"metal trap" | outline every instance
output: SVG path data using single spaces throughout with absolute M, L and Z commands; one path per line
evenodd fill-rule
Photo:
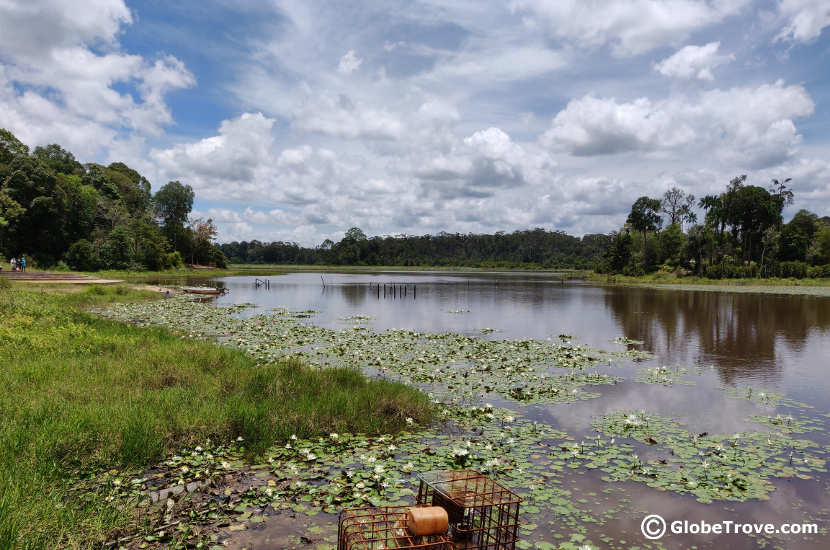
M 419 476 L 420 481 L 417 506 L 442 506 L 447 512 L 453 541 L 457 549 L 484 550 L 514 550 L 518 534 L 520 497 L 499 483 L 474 470 L 430 471 Z
M 453 543 L 444 535 L 432 535 L 414 536 L 409 533 L 407 514 L 411 506 L 386 506 L 344 510 L 340 513 L 338 527 L 338 550 L 375 550 L 398 549 L 439 550 L 453 550 Z

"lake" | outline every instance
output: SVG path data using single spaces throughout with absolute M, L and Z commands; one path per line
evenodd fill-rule
M 388 329 L 405 329 L 428 333 L 454 333 L 493 341 L 529 339 L 574 342 L 605 350 L 638 350 L 652 353 L 653 357 L 612 361 L 596 370 L 620 378 L 618 382 L 590 387 L 597 397 L 567 402 L 529 404 L 494 393 L 486 397 L 498 407 L 506 407 L 531 420 L 567 433 L 575 441 L 589 441 L 597 432 L 596 421 L 620 411 L 640 411 L 676 420 L 696 440 L 709 434 L 770 433 L 786 432 L 810 444 L 812 451 L 791 450 L 789 461 L 809 460 L 830 450 L 827 424 L 830 405 L 830 297 L 701 291 L 594 285 L 581 282 L 564 282 L 547 274 L 389 272 L 385 273 L 294 273 L 266 278 L 271 284 L 256 286 L 254 277 L 230 277 L 215 280 L 230 292 L 214 301 L 218 305 L 253 304 L 238 315 L 250 318 L 282 307 L 294 313 L 299 322 L 334 330 L 346 330 L 358 325 L 380 333 Z M 606 481 L 601 469 L 563 469 L 561 485 L 595 513 L 611 510 L 601 526 L 586 525 L 589 539 L 610 548 L 653 547 L 640 533 L 640 522 L 647 513 L 659 513 L 668 520 L 792 523 L 811 522 L 826 530 L 830 511 L 830 477 L 822 468 L 782 475 L 770 480 L 774 487 L 763 500 L 701 502 L 693 496 L 647 486 L 648 474 L 639 476 L 640 481 Z M 666 548 L 720 548 L 724 539 L 708 535 L 668 535 L 659 542 Z M 816 536 L 771 536 L 771 542 L 785 548 L 826 548 L 826 531 Z M 667 449 L 633 442 L 638 461 L 666 462 Z M 756 548 L 760 544 L 754 537 L 733 535 L 726 538 L 731 548 Z M 653 382 L 643 379 L 645 370 L 666 366 L 670 377 Z M 552 532 L 556 531 L 557 514 L 544 515 Z M 757 422 L 757 417 L 772 419 L 766 424 Z M 787 471 L 786 457 L 778 471 Z

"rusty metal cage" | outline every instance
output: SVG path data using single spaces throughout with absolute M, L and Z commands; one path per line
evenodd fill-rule
M 417 505 L 422 506 L 442 506 L 447 510 L 452 538 L 456 548 L 475 550 L 514 550 L 517 540 L 519 521 L 519 510 L 521 499 L 518 495 L 499 483 L 474 470 L 430 471 L 419 476 L 420 481 Z
M 397 549 L 437 550 L 453 550 L 453 543 L 444 535 L 411 536 L 407 528 L 407 511 L 410 506 L 384 506 L 342 510 L 339 516 L 338 531 L 338 550 L 374 550 Z

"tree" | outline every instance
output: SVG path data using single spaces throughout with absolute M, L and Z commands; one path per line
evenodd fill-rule
M 6 165 L 10 164 L 13 158 L 17 156 L 24 156 L 29 154 L 29 148 L 18 139 L 8 130 L 0 128 L 0 164 Z
M 160 189 L 153 197 L 153 201 L 156 217 L 161 220 L 164 230 L 176 250 L 182 250 L 182 231 L 192 208 L 195 195 L 190 185 L 183 185 L 178 181 L 171 181 Z
M 783 210 L 785 206 L 790 205 L 794 202 L 794 192 L 788 188 L 786 184 L 790 182 L 793 178 L 787 178 L 782 180 L 772 179 L 769 192 L 774 198 L 779 218 L 778 225 L 779 232 L 781 229 Z
M 46 146 L 40 146 L 36 147 L 32 154 L 56 173 L 80 175 L 84 174 L 84 167 L 77 161 L 72 153 L 63 149 L 59 144 L 51 144 Z
M 72 244 L 64 256 L 64 259 L 71 269 L 86 271 L 92 271 L 97 270 L 100 266 L 101 261 L 92 244 L 86 239 L 80 239 Z
M 659 214 L 661 206 L 660 200 L 642 196 L 635 201 L 627 220 L 631 227 L 637 231 L 642 232 L 643 236 L 643 249 L 645 252 L 646 246 L 647 231 L 657 231 L 662 225 L 662 220 Z
M 696 220 L 696 215 L 693 210 L 695 201 L 694 195 L 686 193 L 677 187 L 673 187 L 665 193 L 661 202 L 661 211 L 669 216 L 670 225 L 678 225 L 681 229 L 684 222 L 694 223 Z
M 212 219 L 203 220 L 201 217 L 192 221 L 190 226 L 193 236 L 193 245 L 191 251 L 191 263 L 195 265 L 197 259 L 201 262 L 209 263 L 210 260 L 212 244 L 218 233 Z

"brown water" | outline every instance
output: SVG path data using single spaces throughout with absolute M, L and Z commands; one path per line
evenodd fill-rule
M 297 273 L 269 278 L 270 288 L 254 286 L 254 277 L 229 277 L 216 281 L 231 291 L 216 303 L 254 303 L 245 314 L 256 314 L 278 307 L 316 312 L 307 322 L 332 329 L 351 326 L 341 319 L 361 314 L 374 318 L 365 325 L 376 330 L 404 328 L 428 332 L 453 332 L 490 338 L 553 338 L 566 333 L 579 342 L 603 349 L 618 348 L 610 342 L 620 336 L 643 341 L 642 348 L 653 353 L 655 359 L 614 369 L 625 381 L 615 385 L 592 388 L 603 396 L 578 403 L 535 406 L 507 405 L 580 438 L 599 415 L 624 409 L 642 409 L 681 420 L 693 432 L 729 433 L 749 429 L 746 419 L 753 414 L 769 414 L 747 400 L 727 398 L 724 388 L 740 385 L 777 392 L 813 407 L 806 414 L 817 418 L 830 412 L 830 297 L 670 290 L 633 287 L 604 287 L 581 283 L 563 283 L 547 275 L 510 274 L 369 273 L 365 274 Z M 816 536 L 781 536 L 774 539 L 781 548 L 829 548 L 830 478 L 826 474 L 810 480 L 777 480 L 769 501 L 703 504 L 688 496 L 658 491 L 637 483 L 605 483 L 596 472 L 562 474 L 576 494 L 597 494 L 594 510 L 623 505 L 626 510 L 589 535 L 596 545 L 601 533 L 616 539 L 615 547 L 660 547 L 643 539 L 639 523 L 647 513 L 660 513 L 668 520 L 766 522 L 816 522 L 825 532 Z M 669 535 L 660 541 L 665 548 L 757 548 L 759 542 L 745 535 Z M 670 364 L 695 369 L 695 386 L 661 386 L 633 382 L 638 367 Z M 801 436 L 828 446 L 827 432 L 812 432 Z M 498 329 L 490 335 L 480 335 L 483 328 Z

